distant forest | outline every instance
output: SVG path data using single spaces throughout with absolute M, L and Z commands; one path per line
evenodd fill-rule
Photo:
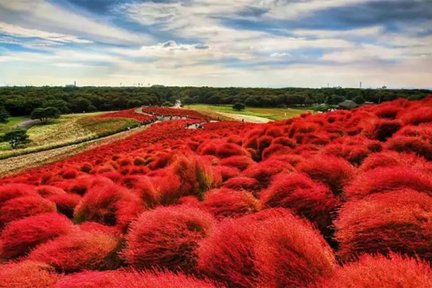
M 97 111 L 119 110 L 144 105 L 169 105 L 179 99 L 185 104 L 226 104 L 243 103 L 247 106 L 264 107 L 279 107 L 310 106 L 320 104 L 334 105 L 346 100 L 352 100 L 359 104 L 366 102 L 372 102 L 377 103 L 402 97 L 410 99 L 420 99 L 432 92 L 428 90 L 406 90 L 372 89 L 324 88 L 319 89 L 299 88 L 283 88 L 279 89 L 261 88 L 225 88 L 195 87 L 175 87 L 155 86 L 151 87 L 0 87 L 0 107 L 4 106 L 11 116 L 29 115 L 37 107 L 56 107 L 63 113 L 73 113 Z

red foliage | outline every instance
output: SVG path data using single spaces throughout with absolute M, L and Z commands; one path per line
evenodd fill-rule
M 108 225 L 109 226 L 118 226 L 121 230 L 125 231 L 130 222 L 140 214 L 143 210 L 143 206 L 139 198 L 133 193 L 115 184 L 106 184 L 108 185 L 95 186 L 88 191 L 76 207 L 74 213 L 74 222 L 79 223 L 86 221 L 93 221 Z
M 149 123 L 155 120 L 153 116 L 145 114 L 141 114 L 136 112 L 135 109 L 131 109 L 127 110 L 123 110 L 114 112 L 106 113 L 96 116 L 98 118 L 125 118 L 134 119 L 143 123 Z
M 0 186 L 0 205 L 1 205 L 5 202 L 11 199 L 22 196 L 35 196 L 35 191 L 34 186 L 26 184 L 16 183 L 10 183 L 12 184 L 7 184 Z
M 319 233 L 307 222 L 292 216 L 291 217 L 285 216 L 285 218 L 273 219 L 266 222 L 265 227 L 258 236 L 258 241 L 255 249 L 256 261 L 256 266 L 259 273 L 259 277 L 260 287 L 305 287 L 315 282 L 322 277 L 332 273 L 336 266 L 336 261 L 331 249 Z
M 358 262 L 349 263 L 338 269 L 319 283 L 318 287 L 327 288 L 337 288 L 356 287 L 361 288 L 378 287 L 387 288 L 400 287 L 409 288 L 432 287 L 432 270 L 429 264 L 412 258 L 406 258 L 396 254 L 391 253 L 388 258 L 381 255 L 375 256 L 367 255 L 362 256 Z
M 220 165 L 238 168 L 238 169 L 242 171 L 249 167 L 251 165 L 255 163 L 250 157 L 246 156 L 231 156 L 220 161 Z
M 386 192 L 407 188 L 428 194 L 432 196 L 432 176 L 418 169 L 398 166 L 394 167 L 385 167 L 373 169 L 360 174 L 345 188 L 345 193 L 350 199 L 357 198 L 362 198 L 371 194 Z
M 333 193 L 337 195 L 342 193 L 343 187 L 347 184 L 353 179 L 355 172 L 354 167 L 344 159 L 330 156 L 326 157 L 316 157 L 305 161 L 299 165 L 298 169 L 299 171 L 309 175 L 313 180 L 326 184 L 332 189 Z
M 238 191 L 225 188 L 215 189 L 207 192 L 204 199 L 203 203 L 203 207 L 208 211 L 216 217 L 214 218 L 221 219 L 227 217 L 232 218 L 236 218 L 246 214 L 255 213 L 258 209 L 258 201 L 251 193 L 243 191 Z
M 11 262 L 4 264 L 0 265 L 0 288 L 47 288 L 54 287 L 55 284 L 60 277 L 60 275 L 56 274 L 53 267 L 46 264 L 33 261 L 26 260 L 19 262 Z
M 8 223 L 2 231 L 1 233 L 2 251 L 1 258 L 14 258 L 19 256 L 23 256 L 33 248 L 39 244 L 43 243 L 49 240 L 68 233 L 74 231 L 75 228 L 72 224 L 69 219 L 62 215 L 55 213 L 46 213 L 28 217 Z
M 293 171 L 294 167 L 290 164 L 286 162 L 279 160 L 273 159 L 269 159 L 252 165 L 250 167 L 243 171 L 242 175 L 250 178 L 254 178 L 261 183 L 261 187 L 266 187 L 271 180 L 273 176 L 274 176 L 282 172 L 286 172 Z
M 429 261 L 432 261 L 432 248 L 430 244 L 430 240 L 432 236 L 432 227 L 430 224 L 432 220 L 432 198 L 426 194 L 407 189 L 403 190 L 372 195 L 365 199 L 349 201 L 342 206 L 339 216 L 335 222 L 336 232 L 336 238 L 340 244 L 339 255 L 344 259 L 349 260 L 362 253 L 387 253 L 392 251 L 410 255 L 417 255 Z
M 119 241 L 115 236 L 98 231 L 92 232 L 77 231 L 77 232 L 55 238 L 36 247 L 29 255 L 28 259 L 45 263 L 55 268 L 56 270 L 64 272 L 73 272 L 85 270 L 98 270 L 113 269 L 117 268 L 120 262 L 116 253 L 119 246 Z
M 115 270 L 116 271 L 91 271 L 78 273 L 67 276 L 62 279 L 56 284 L 55 288 L 98 288 L 102 287 L 107 288 L 116 288 L 120 287 L 129 288 L 176 288 L 180 287 L 185 288 L 213 288 L 220 287 L 207 280 L 193 278 L 193 277 L 182 274 L 175 274 L 171 272 L 139 272 Z
M 254 194 L 256 194 L 260 191 L 261 187 L 260 181 L 259 183 L 255 178 L 243 177 L 233 177 L 235 178 L 231 178 L 224 182 L 223 187 L 230 189 L 242 191 L 243 190 L 251 192 Z
M 155 268 L 159 267 L 173 270 L 194 271 L 196 264 L 196 249 L 198 245 L 198 241 L 207 236 L 213 227 L 213 217 L 200 209 L 184 206 L 174 206 L 172 207 L 160 207 L 153 210 L 142 213 L 138 219 L 132 223 L 130 230 L 126 237 L 127 244 L 127 248 L 123 251 L 123 255 L 129 265 L 135 268 Z
M 81 199 L 81 196 L 78 195 L 73 193 L 65 193 L 63 194 L 53 195 L 46 198 L 48 199 L 56 204 L 57 210 L 59 213 L 63 214 L 69 218 L 73 218 L 73 215 L 75 207 L 77 206 Z
M 201 241 L 198 251 L 198 267 L 201 272 L 214 279 L 224 283 L 229 287 L 253 287 L 258 277 L 258 272 L 255 267 L 254 244 L 259 231 L 267 220 L 285 216 L 291 214 L 285 209 L 267 209 L 265 210 L 236 219 L 228 219 L 220 223 L 212 233 L 205 239 Z
M 263 208 L 280 207 L 289 208 L 299 215 L 304 216 L 318 226 L 322 232 L 326 232 L 327 228 L 331 223 L 332 219 L 332 215 L 339 202 L 327 186 L 322 184 L 313 182 L 310 178 L 305 175 L 299 174 L 279 174 L 272 182 L 269 188 L 261 193 L 260 198 L 261 204 Z
M 420 170 L 427 171 L 432 171 L 432 164 L 425 159 L 414 154 L 404 153 L 400 153 L 392 151 L 384 151 L 386 152 L 376 153 L 371 155 L 364 161 L 360 167 L 361 171 L 368 171 L 376 168 L 383 167 L 394 167 L 399 166 L 415 168 Z
M 0 227 L 12 221 L 16 220 L 30 216 L 39 214 L 43 213 L 56 212 L 56 206 L 54 203 L 39 196 L 25 196 L 11 199 L 5 202 L 0 208 Z

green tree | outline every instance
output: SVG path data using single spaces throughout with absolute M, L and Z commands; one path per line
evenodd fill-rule
M 53 107 L 48 107 L 44 108 L 35 108 L 31 114 L 31 119 L 37 119 L 41 121 L 42 123 L 46 123 L 51 119 L 55 119 L 60 117 L 60 112 L 57 108 Z
M 6 119 L 10 116 L 8 112 L 5 108 L 4 106 L 0 106 L 0 123 L 4 123 L 8 122 L 8 119 Z
M 3 136 L 3 140 L 9 142 L 10 146 L 14 149 L 15 149 L 22 145 L 26 144 L 30 142 L 29 137 L 26 130 L 22 129 L 17 129 L 8 132 Z
M 235 103 L 232 107 L 234 110 L 239 111 L 244 110 L 245 108 L 245 104 L 241 103 Z
M 173 103 L 169 101 L 165 101 L 162 105 L 162 106 L 171 107 L 175 105 Z

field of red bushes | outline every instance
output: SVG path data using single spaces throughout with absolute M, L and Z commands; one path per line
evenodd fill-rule
M 209 122 L 201 129 L 186 129 L 189 124 L 206 122 L 208 118 L 194 111 L 146 106 L 142 115 L 130 110 L 111 113 L 109 117 L 130 117 L 149 124 L 158 116 L 175 116 L 183 119 L 154 123 L 146 130 L 121 140 L 86 151 L 62 161 L 29 170 L 0 180 L 0 287 L 114 288 L 235 287 L 333 287 L 432 287 L 432 96 L 419 101 L 397 100 L 377 105 L 368 105 L 352 111 L 342 110 L 319 114 L 305 114 L 297 118 L 265 124 L 253 124 L 237 122 Z

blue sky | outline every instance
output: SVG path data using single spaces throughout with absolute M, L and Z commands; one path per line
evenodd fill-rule
M 143 85 L 155 84 L 189 86 L 306 87 L 339 86 L 346 87 L 358 87 L 361 80 L 364 87 L 419 88 L 432 88 L 432 0 L 426 0 L 226 0 L 50 0 L 0 0 L 0 85 L 64 85 L 77 81 L 78 85 Z

